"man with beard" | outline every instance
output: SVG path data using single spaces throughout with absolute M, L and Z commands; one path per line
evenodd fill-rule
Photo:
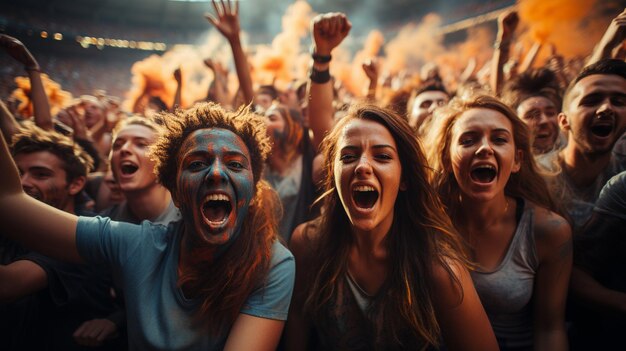
M 563 105 L 563 112 L 559 114 L 559 124 L 563 132 L 567 134 L 568 144 L 558 155 L 558 161 L 561 171 L 554 179 L 549 179 L 554 196 L 565 207 L 576 227 L 581 226 L 590 216 L 595 202 L 604 184 L 613 176 L 626 169 L 626 155 L 613 152 L 614 147 L 626 129 L 626 61 L 607 59 L 588 66 L 576 77 L 566 92 Z

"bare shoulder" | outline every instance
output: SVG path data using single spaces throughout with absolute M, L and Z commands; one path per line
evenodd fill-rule
M 295 228 L 289 242 L 289 249 L 296 258 L 296 260 L 310 260 L 312 257 L 314 249 L 318 239 L 319 219 L 315 219 L 310 221 L 302 223 Z
M 467 268 L 458 260 L 448 258 L 441 261 L 435 261 L 432 266 L 432 271 L 433 286 L 436 298 L 435 300 L 441 304 L 451 306 L 459 304 L 463 298 L 465 287 L 468 283 L 471 284 L 471 279 Z
M 570 223 L 561 216 L 544 208 L 536 206 L 534 226 L 535 234 L 535 240 L 540 257 L 553 253 L 557 253 L 562 256 L 567 256 L 572 254 L 572 233 Z

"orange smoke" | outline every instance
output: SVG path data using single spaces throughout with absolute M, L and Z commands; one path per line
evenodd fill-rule
M 443 37 L 438 30 L 442 22 L 441 17 L 432 13 L 425 16 L 422 21 L 418 24 L 411 23 L 404 26 L 400 31 L 397 36 L 386 45 L 385 50 L 386 57 L 383 71 L 395 74 L 406 68 L 410 68 L 416 70 L 422 65 L 427 62 L 432 62 L 436 57 L 444 52 L 444 48 L 442 44 Z
M 578 0 L 574 2 L 567 0 L 525 0 L 518 2 L 518 11 L 522 24 L 528 29 L 521 37 L 526 47 L 530 47 L 534 41 L 546 44 L 550 43 L 555 45 L 558 53 L 566 57 L 581 56 L 589 56 L 611 20 L 600 14 L 610 5 L 606 2 L 594 0 Z M 543 49 L 536 62 L 542 65 L 549 54 L 548 50 Z
M 59 111 L 70 103 L 72 99 L 72 93 L 62 90 L 61 86 L 50 78 L 45 74 L 41 74 L 41 78 L 46 95 L 47 95 L 52 116 L 56 115 Z M 31 92 L 31 86 L 29 78 L 25 77 L 16 77 L 15 81 L 17 88 L 12 92 L 11 96 L 21 101 L 20 105 L 18 107 L 18 113 L 26 117 L 33 116 L 34 112 L 32 102 L 29 97 Z
M 161 56 L 152 55 L 141 61 L 136 62 L 131 68 L 132 78 L 132 84 L 124 103 L 126 109 L 131 110 L 135 102 L 144 95 L 157 96 L 169 106 L 172 106 L 176 89 L 176 82 L 173 77 L 173 73 L 176 68 L 181 67 L 182 83 L 181 107 L 189 107 L 195 102 L 206 97 L 209 85 L 213 78 L 212 72 L 204 64 L 204 59 L 209 57 L 216 61 L 225 61 L 226 55 L 231 53 L 226 47 L 224 41 L 219 33 L 212 32 L 204 43 L 198 47 L 187 45 L 177 45 Z
M 301 62 L 304 58 L 308 59 L 307 54 L 302 50 L 301 41 L 308 34 L 311 19 L 313 15 L 311 7 L 306 1 L 298 0 L 288 7 L 285 14 L 282 19 L 282 32 L 275 37 L 270 45 L 260 45 L 256 48 L 256 52 L 252 60 L 252 64 L 254 68 L 253 75 L 253 80 L 258 83 L 263 84 L 270 84 L 274 82 L 279 86 L 284 85 L 293 79 L 306 76 L 306 66 L 302 66 Z
M 354 56 L 351 61 L 343 61 L 339 55 L 339 60 L 334 59 L 332 70 L 335 77 L 340 80 L 350 93 L 356 96 L 363 96 L 369 84 L 369 80 L 365 74 L 362 67 L 363 62 L 371 58 L 375 58 L 378 54 L 384 42 L 384 38 L 381 32 L 377 30 L 373 30 L 368 35 L 366 39 L 362 50 L 358 51 Z M 379 76 L 382 74 L 379 71 Z

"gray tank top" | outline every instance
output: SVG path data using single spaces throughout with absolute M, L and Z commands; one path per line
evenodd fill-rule
M 524 209 L 509 247 L 503 260 L 495 270 L 489 271 L 478 269 L 471 274 L 477 292 L 488 316 L 499 344 L 501 350 L 532 350 L 533 342 L 532 299 L 535 275 L 538 267 L 538 260 L 534 236 L 534 209 L 531 203 L 520 202 Z

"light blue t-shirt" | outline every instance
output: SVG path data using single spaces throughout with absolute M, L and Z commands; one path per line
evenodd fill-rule
M 129 343 L 130 349 L 141 350 L 156 349 L 179 350 L 222 350 L 228 334 L 212 339 L 206 331 L 194 327 L 192 319 L 197 306 L 196 302 L 185 298 L 177 285 L 181 221 L 172 223 L 168 226 L 158 225 L 145 221 L 141 225 L 112 221 L 108 218 L 98 217 L 79 217 L 76 240 L 78 251 L 82 258 L 91 263 L 104 262 L 109 263 L 114 278 L 123 288 L 126 303 Z M 240 312 L 257 317 L 280 320 L 286 320 L 294 283 L 295 267 L 293 255 L 277 241 L 273 246 L 270 270 L 265 284 L 250 295 Z

